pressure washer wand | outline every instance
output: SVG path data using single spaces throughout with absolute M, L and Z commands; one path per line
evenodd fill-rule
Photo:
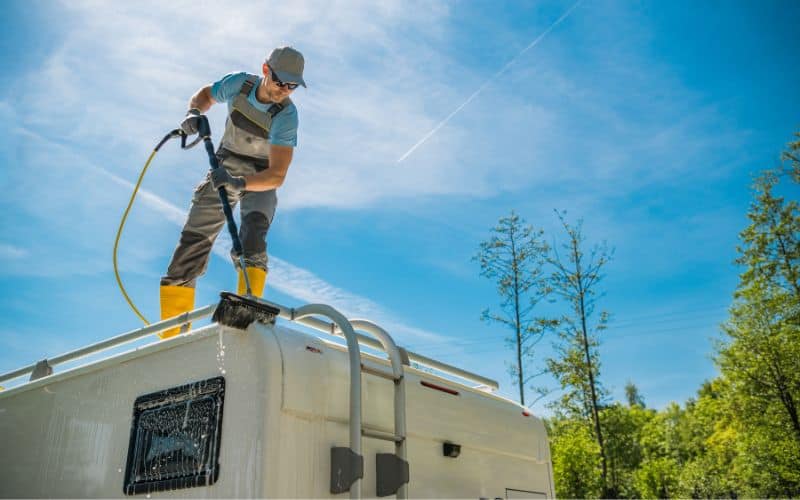
M 227 223 L 227 227 L 231 237 L 234 253 L 238 256 L 239 262 L 246 286 L 246 295 L 251 296 L 252 292 L 245 265 L 243 248 L 238 235 L 238 231 L 229 202 L 226 189 L 223 186 L 218 189 L 219 196 Z M 208 120 L 205 115 L 199 115 L 198 133 L 203 142 L 209 158 L 209 162 L 212 170 L 222 168 L 214 151 L 214 147 L 211 137 L 211 132 Z

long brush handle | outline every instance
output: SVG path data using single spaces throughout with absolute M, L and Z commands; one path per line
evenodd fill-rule
M 227 221 L 227 225 L 232 241 L 234 252 L 238 255 L 243 255 L 243 250 L 236 225 L 227 195 L 226 187 L 222 186 L 218 190 L 220 200 L 222 204 L 222 208 Z M 207 152 L 212 170 L 221 168 L 215 153 L 213 144 L 210 137 L 203 137 L 204 145 Z
M 242 272 L 245 282 L 247 295 L 252 295 L 252 292 L 245 266 L 243 248 L 238 235 L 238 231 L 229 202 L 226 189 L 223 186 L 218 189 L 219 196 L 227 223 L 227 227 L 231 237 L 234 253 L 238 256 Z M 198 126 L 198 132 L 204 143 L 205 148 L 209 158 L 209 162 L 212 170 L 222 168 L 214 151 L 214 146 L 210 137 L 211 133 L 207 117 L 201 114 Z

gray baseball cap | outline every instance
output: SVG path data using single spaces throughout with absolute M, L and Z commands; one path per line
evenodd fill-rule
M 298 51 L 292 47 L 287 46 L 274 49 L 267 60 L 267 63 L 270 67 L 277 75 L 280 80 L 284 82 L 296 82 L 306 88 L 306 85 L 303 79 L 304 59 L 303 55 Z

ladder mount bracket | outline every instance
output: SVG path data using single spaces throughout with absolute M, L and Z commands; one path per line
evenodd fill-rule
M 378 453 L 376 456 L 376 496 L 381 497 L 395 494 L 400 487 L 409 482 L 409 466 L 408 462 L 402 459 L 395 454 L 389 453 Z
M 363 457 L 357 454 L 347 447 L 331 447 L 331 472 L 330 493 L 335 494 L 343 493 L 349 491 L 353 483 L 357 480 L 363 478 Z

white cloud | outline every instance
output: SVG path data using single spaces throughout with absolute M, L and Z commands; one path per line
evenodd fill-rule
M 408 106 L 408 88 L 418 60 L 445 65 L 447 61 L 417 37 L 409 39 L 394 37 L 393 30 L 409 22 L 420 36 L 438 36 L 439 20 L 447 14 L 447 5 L 428 5 L 422 10 L 406 2 L 362 2 L 268 4 L 228 3 L 223 16 L 215 9 L 198 9 L 195 3 L 181 2 L 166 4 L 142 2 L 113 5 L 100 2 L 66 2 L 63 15 L 74 24 L 61 45 L 30 78 L 49 82 L 47 91 L 23 97 L 28 128 L 43 129 L 106 151 L 110 140 L 126 149 L 140 149 L 179 120 L 190 95 L 202 85 L 232 70 L 258 71 L 268 48 L 289 41 L 306 53 L 309 90 L 296 93 L 301 115 L 300 146 L 283 209 L 307 206 L 356 206 L 371 203 L 388 193 L 397 194 L 396 169 L 381 169 L 376 163 L 394 156 L 397 137 L 416 134 L 420 109 Z M 221 130 L 225 114 L 219 109 L 210 114 L 217 130 Z M 398 194 L 411 194 L 415 184 L 408 183 Z
M 269 286 L 274 287 L 283 293 L 303 300 L 310 303 L 323 303 L 328 304 L 340 310 L 350 319 L 366 319 L 379 322 L 392 336 L 404 343 L 426 341 L 449 342 L 450 338 L 442 335 L 408 325 L 398 320 L 376 303 L 370 300 L 334 286 L 318 277 L 309 271 L 295 266 L 277 257 L 271 257 Z M 228 253 L 221 248 L 215 252 L 222 257 L 228 258 Z
M 282 211 L 308 207 L 355 208 L 423 196 L 461 195 L 487 197 L 505 188 L 518 189 L 530 168 L 519 161 L 497 174 L 494 162 L 481 159 L 485 144 L 476 143 L 486 125 L 481 121 L 489 116 L 499 136 L 525 119 L 525 130 L 541 130 L 550 120 L 547 109 L 531 110 L 525 99 L 507 95 L 496 101 L 497 86 L 485 98 L 494 105 L 495 113 L 466 114 L 450 122 L 401 166 L 396 165 L 397 156 L 469 95 L 485 78 L 470 61 L 457 61 L 448 49 L 450 7 L 447 3 L 356 2 L 269 4 L 229 3 L 223 16 L 216 9 L 197 9 L 194 3 L 175 2 L 168 5 L 142 2 L 113 5 L 100 2 L 65 2 L 64 14 L 73 24 L 59 48 L 31 78 L 49 81 L 48 92 L 23 96 L 27 126 L 78 141 L 101 155 L 142 150 L 180 119 L 189 97 L 198 87 L 227 72 L 244 69 L 255 72 L 269 47 L 289 41 L 306 53 L 309 88 L 295 93 L 301 117 L 300 142 L 288 180 L 282 191 Z M 217 131 L 221 130 L 225 114 L 219 105 L 210 115 Z M 491 68 L 495 70 L 520 50 L 508 48 L 507 55 Z M 497 119 L 500 109 L 507 119 Z M 519 116 L 519 108 L 530 112 Z
M 29 254 L 28 250 L 24 248 L 14 245 L 0 242 L 0 259 L 5 260 L 15 260 L 22 259 L 28 256 Z
M 624 30 L 624 36 L 637 37 L 636 19 L 621 16 L 614 26 L 598 27 L 590 24 L 591 5 L 582 5 L 534 50 L 524 53 L 533 38 L 554 22 L 553 13 L 537 15 L 539 25 L 525 32 L 509 31 L 500 23 L 486 22 L 496 33 L 480 33 L 503 40 L 495 61 L 479 61 L 455 55 L 449 44 L 456 35 L 452 5 L 442 2 L 293 2 L 288 4 L 228 2 L 222 15 L 217 8 L 199 8 L 192 2 L 109 4 L 97 1 L 63 2 L 62 9 L 71 26 L 59 48 L 30 79 L 49 82 L 47 93 L 23 93 L 21 101 L 27 125 L 76 140 L 99 156 L 115 158 L 144 150 L 179 120 L 189 97 L 198 87 L 232 70 L 256 71 L 270 46 L 291 42 L 306 53 L 309 87 L 295 93 L 301 117 L 300 144 L 281 197 L 281 211 L 312 207 L 355 208 L 389 204 L 402 205 L 418 197 L 492 197 L 502 193 L 521 194 L 535 186 L 575 183 L 589 200 L 630 190 L 695 166 L 694 158 L 732 137 L 710 141 L 696 130 L 709 127 L 718 119 L 713 108 L 692 109 L 697 102 L 662 64 L 647 61 L 620 42 L 581 52 L 568 52 L 557 44 L 574 26 L 595 36 L 603 30 Z M 516 53 L 515 63 L 499 82 L 490 86 L 399 166 L 395 161 L 463 101 Z M 589 57 L 585 65 L 598 76 L 589 80 L 561 55 Z M 174 175 L 177 182 L 194 183 L 198 173 L 176 167 Z M 209 114 L 217 132 L 222 130 L 224 111 L 220 105 Z M 623 109 L 642 105 L 647 112 L 633 122 Z M 175 160 L 179 165 L 198 164 L 196 156 L 187 155 Z M 674 161 L 676 143 L 685 154 L 681 162 Z M 634 70 L 646 64 L 647 73 Z

